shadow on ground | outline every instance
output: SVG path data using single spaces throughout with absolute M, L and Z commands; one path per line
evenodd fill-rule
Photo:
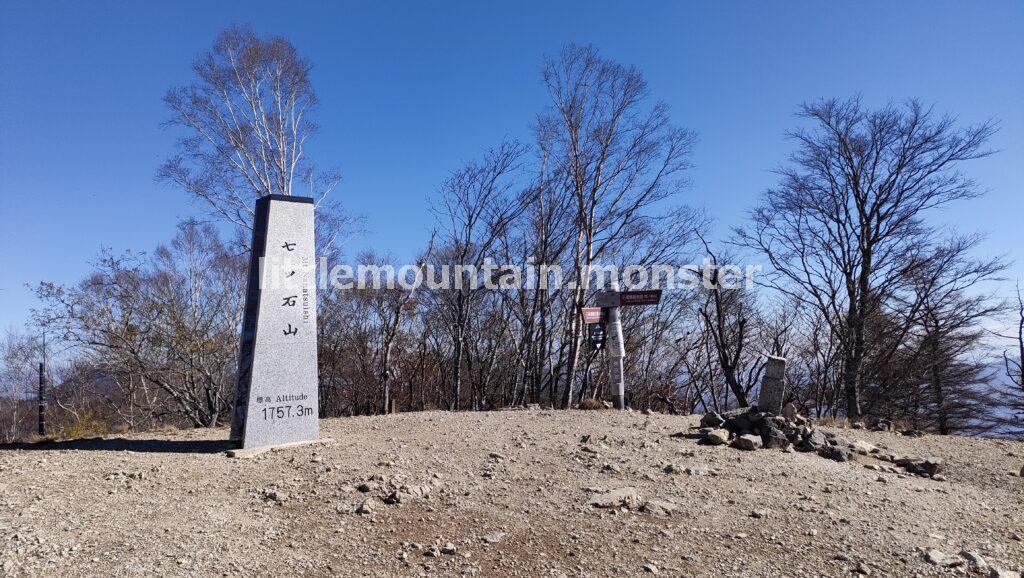
M 103 438 L 89 438 L 83 439 L 57 441 L 51 440 L 29 443 L 0 444 L 0 451 L 15 450 L 44 450 L 111 451 L 128 451 L 150 453 L 191 453 L 200 454 L 221 453 L 238 446 L 228 440 L 186 440 Z

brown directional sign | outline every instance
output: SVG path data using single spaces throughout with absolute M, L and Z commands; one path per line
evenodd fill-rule
M 620 305 L 627 306 L 656 305 L 661 301 L 662 290 L 631 291 L 624 291 L 619 293 Z
M 594 323 L 598 323 L 601 321 L 602 313 L 602 309 L 599 307 L 582 307 L 581 311 L 584 322 L 589 324 Z
M 602 291 L 595 294 L 595 303 L 599 308 L 608 307 L 616 307 L 620 305 L 619 293 L 614 291 Z

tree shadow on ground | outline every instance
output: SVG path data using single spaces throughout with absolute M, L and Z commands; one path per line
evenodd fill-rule
M 17 450 L 44 450 L 48 451 L 61 450 L 92 451 L 128 451 L 144 453 L 185 453 L 204 454 L 221 453 L 237 448 L 237 444 L 229 440 L 176 440 L 162 439 L 89 438 L 85 439 L 65 440 L 60 441 L 50 440 L 28 443 L 0 444 L 0 451 Z

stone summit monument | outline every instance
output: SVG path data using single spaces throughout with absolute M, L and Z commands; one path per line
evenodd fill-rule
M 257 200 L 240 348 L 236 397 L 230 437 L 245 449 L 318 440 L 318 386 L 314 222 L 314 204 L 311 198 L 270 194 Z
M 781 415 L 785 393 L 785 373 L 786 359 L 781 357 L 767 356 L 758 404 L 758 410 L 764 412 L 770 412 L 776 415 Z

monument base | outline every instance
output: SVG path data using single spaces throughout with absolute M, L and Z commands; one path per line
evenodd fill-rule
M 312 445 L 331 444 L 335 441 L 333 438 L 321 438 L 314 440 L 306 440 L 251 448 L 233 449 L 226 452 L 227 457 L 232 458 L 245 459 L 255 457 L 270 452 L 287 449 Z

